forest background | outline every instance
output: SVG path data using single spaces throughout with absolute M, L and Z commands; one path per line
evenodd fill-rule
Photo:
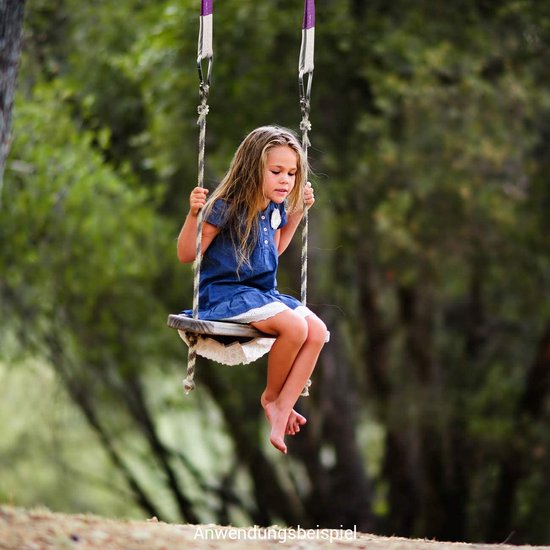
M 547 139 L 550 135 L 550 3 L 533 0 L 454 0 L 450 2 L 318 0 L 310 157 L 317 200 L 310 217 L 309 304 L 330 327 L 331 335 L 313 378 L 312 395 L 299 405 L 310 421 L 283 458 L 269 446 L 259 400 L 266 362 L 231 368 L 200 362 L 193 395 L 185 396 L 181 388 L 187 353 L 176 333 L 165 326 L 166 316 L 190 305 L 192 270 L 176 261 L 175 243 L 196 178 L 198 81 L 196 70 L 198 0 L 35 0 L 26 6 L 11 147 L 0 196 L 0 424 L 0 502 L 29 507 L 40 505 L 67 512 L 88 511 L 114 517 L 156 517 L 173 522 L 341 527 L 381 533 L 449 540 L 550 544 L 550 409 L 550 231 Z M 296 79 L 303 3 L 289 0 L 226 0 L 215 4 L 214 40 L 215 58 L 208 122 L 206 179 L 211 188 L 219 181 L 239 140 L 255 126 L 273 122 L 297 129 L 300 116 Z M 299 286 L 299 245 L 281 257 L 280 289 L 297 294 Z

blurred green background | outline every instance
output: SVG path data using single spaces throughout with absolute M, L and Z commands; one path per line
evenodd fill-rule
M 0 503 L 29 507 L 44 505 L 54 510 L 178 522 L 343 527 L 378 533 L 450 540 L 550 544 L 550 406 L 550 227 L 547 141 L 550 135 L 550 2 L 529 0 L 380 1 L 318 0 L 310 157 L 317 200 L 310 216 L 309 302 L 332 333 L 313 378 L 312 396 L 299 404 L 310 423 L 290 444 L 289 458 L 270 448 L 259 400 L 265 376 L 265 361 L 233 368 L 200 362 L 195 393 L 185 397 L 181 387 L 188 352 L 176 333 L 165 326 L 166 315 L 191 305 L 191 269 L 176 262 L 175 244 L 196 179 L 198 80 L 196 66 L 199 0 L 33 0 L 26 7 L 11 148 L 5 172 L 0 215 L 0 426 Z M 206 181 L 211 188 L 220 180 L 241 138 L 257 125 L 276 123 L 297 129 L 300 118 L 297 78 L 303 4 L 295 0 L 227 0 L 215 3 L 213 76 L 208 123 Z M 299 292 L 299 245 L 282 256 L 279 287 L 290 294 Z

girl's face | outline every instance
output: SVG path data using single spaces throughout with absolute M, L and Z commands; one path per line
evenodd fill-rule
M 297 155 L 292 148 L 286 145 L 272 147 L 267 153 L 264 173 L 263 190 L 266 201 L 264 208 L 269 204 L 269 201 L 279 204 L 283 202 L 294 188 L 297 169 Z

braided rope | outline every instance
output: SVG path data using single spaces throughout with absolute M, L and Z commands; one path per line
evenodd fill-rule
M 201 81 L 200 88 L 200 94 L 201 102 L 197 109 L 199 116 L 197 122 L 199 127 L 198 158 L 198 178 L 197 183 L 199 187 L 204 187 L 205 148 L 206 140 L 206 118 L 209 111 L 208 101 L 209 85 Z M 203 215 L 202 210 L 198 212 L 197 222 L 196 247 L 195 260 L 193 266 L 194 277 L 193 278 L 193 318 L 198 320 L 199 308 L 199 292 L 200 274 L 202 259 L 202 235 Z M 192 333 L 188 333 L 189 346 L 186 377 L 183 382 L 183 385 L 186 395 L 195 388 L 194 378 L 197 356 L 196 347 L 198 340 L 198 336 Z
M 308 242 L 309 224 L 308 209 L 304 206 L 304 211 L 302 223 L 301 273 L 301 290 L 300 294 L 302 304 L 305 306 L 307 302 L 307 288 L 308 266 Z M 310 102 L 308 97 L 303 96 L 300 101 L 302 114 L 302 119 L 300 123 L 300 129 L 302 133 L 302 148 L 307 159 L 308 149 L 311 144 L 308 133 L 311 129 L 311 123 L 309 120 Z M 309 378 L 300 396 L 309 396 L 309 388 L 312 382 Z
M 198 154 L 198 175 L 197 186 L 204 187 L 205 150 L 206 140 L 206 118 L 209 111 L 208 101 L 209 85 L 201 82 L 200 91 L 201 102 L 197 109 L 199 116 L 197 122 L 199 129 Z M 200 271 L 202 260 L 202 234 L 203 214 L 201 209 L 198 214 L 197 224 L 196 249 L 194 268 L 193 303 L 193 318 L 198 320 L 199 304 L 199 287 Z
M 309 146 L 311 145 L 308 134 L 311 129 L 311 124 L 309 120 L 310 104 L 310 96 L 314 64 L 314 38 L 315 16 L 315 0 L 304 0 L 304 16 L 302 30 L 302 39 L 299 60 L 299 76 L 300 104 L 302 116 L 300 127 L 302 134 L 302 149 L 307 160 Z M 307 208 L 304 203 L 304 210 L 302 232 L 301 271 L 301 302 L 305 307 L 307 300 L 308 243 L 309 221 Z M 308 379 L 301 395 L 309 396 L 310 379 Z
M 187 370 L 186 377 L 183 382 L 183 387 L 186 394 L 188 394 L 195 389 L 194 376 L 195 372 L 196 358 L 197 357 L 196 348 L 198 340 L 198 335 L 194 333 L 190 332 L 186 332 L 186 336 L 188 340 L 189 345 L 188 352 L 188 357 Z
M 308 209 L 304 207 L 302 234 L 301 265 L 301 301 L 304 306 L 307 302 L 307 282 L 308 260 L 308 236 L 309 228 Z M 309 99 L 303 98 L 301 99 L 302 119 L 300 123 L 300 129 L 302 133 L 302 148 L 307 159 L 308 149 L 311 144 L 308 133 L 311 129 L 311 123 L 309 120 L 309 112 L 310 108 Z

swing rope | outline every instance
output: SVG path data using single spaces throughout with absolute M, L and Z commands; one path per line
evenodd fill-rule
M 200 103 L 197 109 L 199 116 L 197 122 L 199 129 L 198 156 L 198 186 L 204 187 L 205 148 L 206 140 L 206 119 L 209 112 L 208 99 L 209 94 L 213 57 L 213 43 L 212 39 L 213 19 L 213 0 L 201 0 L 200 27 L 199 31 L 197 65 L 199 77 L 199 89 Z M 193 266 L 193 319 L 198 321 L 199 311 L 199 292 L 200 272 L 202 260 L 202 236 L 203 214 L 202 209 L 198 212 L 197 223 L 195 260 Z M 189 343 L 186 379 L 182 382 L 186 395 L 195 388 L 194 377 L 197 355 L 197 346 L 199 335 L 193 332 L 186 332 Z M 203 71 L 202 63 L 205 58 L 208 62 L 206 78 Z
M 197 122 L 199 129 L 198 156 L 198 186 L 204 187 L 205 148 L 206 138 L 206 119 L 209 112 L 208 99 L 210 88 L 213 54 L 213 0 L 201 0 L 201 7 L 197 63 L 199 78 L 199 91 L 200 103 L 197 109 L 199 116 Z M 300 128 L 302 135 L 302 147 L 307 158 L 310 143 L 308 132 L 312 129 L 309 119 L 311 86 L 313 73 L 315 5 L 313 0 L 305 0 L 299 67 L 300 104 L 302 117 Z M 196 254 L 193 266 L 193 321 L 199 321 L 199 289 L 202 258 L 202 239 L 203 211 L 199 210 L 197 221 Z M 200 333 L 185 330 L 189 346 L 186 377 L 183 382 L 184 391 L 188 395 L 195 387 L 194 378 L 197 356 L 197 345 Z M 304 207 L 302 234 L 301 269 L 301 303 L 306 306 L 307 298 L 308 229 L 308 210 Z M 308 396 L 311 383 L 309 379 L 301 395 Z M 202 63 L 205 58 L 208 62 L 206 78 L 203 71 Z
M 302 30 L 302 38 L 299 62 L 299 81 L 300 103 L 302 118 L 300 124 L 300 129 L 302 133 L 302 148 L 307 159 L 308 149 L 311 144 L 308 133 L 311 129 L 311 124 L 309 120 L 311 88 L 314 65 L 314 39 L 315 7 L 314 0 L 305 0 L 304 7 L 304 16 Z M 301 289 L 300 293 L 301 301 L 304 307 L 307 303 L 308 256 L 308 242 L 309 222 L 308 209 L 304 206 L 304 211 L 302 223 L 301 277 Z M 308 379 L 301 395 L 309 396 L 310 379 Z
M 302 38 L 299 63 L 299 81 L 300 103 L 302 119 L 300 123 L 300 129 L 302 133 L 302 146 L 304 153 L 307 159 L 309 145 L 311 145 L 308 134 L 311 129 L 311 122 L 309 121 L 311 88 L 314 65 L 313 61 L 314 57 L 314 37 L 315 7 L 314 0 L 305 0 L 304 9 L 304 16 L 302 30 Z M 304 207 L 302 234 L 301 273 L 301 301 L 304 306 L 307 302 L 307 279 L 308 257 L 308 230 L 309 226 L 308 209 Z

